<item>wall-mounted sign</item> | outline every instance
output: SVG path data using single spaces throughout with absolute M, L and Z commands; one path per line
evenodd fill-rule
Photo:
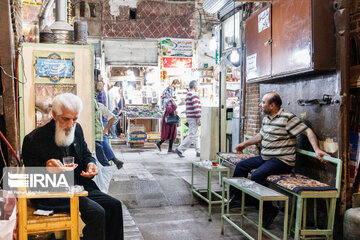
M 266 29 L 270 27 L 270 14 L 269 9 L 271 8 L 268 8 L 262 12 L 258 15 L 258 31 L 259 33 Z
M 192 68 L 192 58 L 188 58 L 170 57 L 163 57 L 162 60 L 162 68 Z
M 40 51 L 34 53 L 34 65 L 35 77 L 34 82 L 39 83 L 55 83 L 59 82 L 64 83 L 74 83 L 74 73 L 75 69 L 74 64 L 74 57 L 73 53 L 52 53 Z
M 193 57 L 193 53 L 194 43 L 193 39 L 189 39 L 169 38 L 165 38 L 161 40 L 161 56 L 166 57 Z

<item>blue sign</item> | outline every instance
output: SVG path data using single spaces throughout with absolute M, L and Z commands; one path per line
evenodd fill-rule
M 47 59 L 49 58 L 38 58 L 37 61 L 37 75 L 40 77 L 48 77 L 53 78 L 51 77 L 60 78 L 71 78 L 72 76 L 72 68 L 73 64 L 72 60 L 49 59 Z

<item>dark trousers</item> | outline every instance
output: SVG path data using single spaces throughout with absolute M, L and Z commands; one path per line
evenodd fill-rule
M 168 151 L 172 151 L 172 147 L 173 145 L 174 139 L 169 139 L 169 142 Z M 166 141 L 165 140 L 161 140 L 158 144 L 159 144 L 160 147 L 162 143 Z
M 124 240 L 123 225 L 122 206 L 120 201 L 98 190 L 92 190 L 87 197 L 79 197 L 79 208 L 81 215 L 82 219 L 86 225 L 83 230 L 84 240 Z
M 251 175 L 251 180 L 264 186 L 267 186 L 266 178 L 271 175 L 283 174 L 291 172 L 293 167 L 288 165 L 282 161 L 277 158 L 272 158 L 268 160 L 263 160 L 261 156 L 257 156 L 242 160 L 236 164 L 235 170 L 233 176 L 234 177 L 247 177 L 249 172 L 254 169 L 256 169 Z M 231 186 L 230 191 L 230 195 L 236 195 L 236 197 L 240 198 L 240 190 L 237 189 Z M 272 202 L 267 202 L 270 203 Z

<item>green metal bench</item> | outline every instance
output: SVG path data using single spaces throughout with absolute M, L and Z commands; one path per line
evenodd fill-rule
M 255 155 L 247 153 L 247 149 L 244 149 L 243 153 L 241 154 L 234 153 L 230 152 L 219 152 L 217 153 L 219 164 L 221 165 L 225 162 L 230 165 L 233 166 L 235 166 L 237 162 L 238 162 L 242 159 L 247 159 L 247 158 L 255 156 Z M 248 140 L 248 139 L 252 138 L 252 136 L 246 135 L 244 137 L 244 141 Z
M 272 183 L 277 187 L 293 195 L 290 219 L 289 234 L 292 227 L 295 204 L 296 206 L 296 213 L 295 226 L 294 239 L 307 238 L 306 236 L 311 236 L 311 240 L 317 238 L 320 236 L 325 236 L 329 239 L 331 239 L 333 234 L 333 228 L 335 216 L 336 201 L 340 194 L 341 175 L 342 169 L 342 163 L 341 159 L 324 156 L 323 160 L 331 163 L 336 164 L 336 179 L 335 186 L 331 186 L 317 181 L 296 173 L 294 174 L 275 175 L 269 176 L 267 180 Z M 317 206 L 316 199 L 326 199 L 327 215 L 327 224 L 325 229 L 319 229 L 317 223 Z M 306 224 L 307 216 L 307 199 L 314 199 L 314 222 L 315 228 L 313 229 L 307 228 Z M 297 148 L 297 153 L 313 158 L 317 158 L 315 153 Z

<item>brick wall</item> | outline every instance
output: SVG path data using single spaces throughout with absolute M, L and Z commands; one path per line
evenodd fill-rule
M 255 83 L 251 84 L 247 84 L 246 87 L 246 94 L 245 115 L 245 132 L 244 130 L 245 135 L 255 136 L 259 131 L 260 129 L 260 121 L 259 100 L 260 99 L 259 92 L 259 84 Z M 258 150 L 255 146 L 251 146 L 249 149 L 249 153 L 251 153 L 258 154 Z
M 136 19 L 130 20 L 129 12 L 130 8 L 129 6 L 119 6 L 119 14 L 116 16 L 113 15 L 113 10 L 109 4 L 109 0 L 103 3 L 103 13 L 102 11 L 103 20 L 102 35 L 106 37 L 140 38 L 159 38 L 166 37 L 197 38 L 197 27 L 195 5 L 194 3 L 173 3 L 157 1 L 139 1 L 136 6 Z
M 73 9 L 72 14 L 76 20 L 88 21 L 89 36 L 96 36 L 126 38 L 149 38 L 176 37 L 197 39 L 200 34 L 200 30 L 205 31 L 200 27 L 205 27 L 209 17 L 202 9 L 201 3 L 197 1 L 181 1 L 171 2 L 164 0 L 137 0 L 125 2 L 121 0 L 105 0 L 100 2 L 97 0 L 88 0 L 80 1 L 72 0 L 73 4 Z M 131 19 L 130 10 L 136 13 L 135 19 Z M 214 17 L 210 17 L 210 21 L 214 19 Z M 198 19 L 202 19 L 201 23 Z

